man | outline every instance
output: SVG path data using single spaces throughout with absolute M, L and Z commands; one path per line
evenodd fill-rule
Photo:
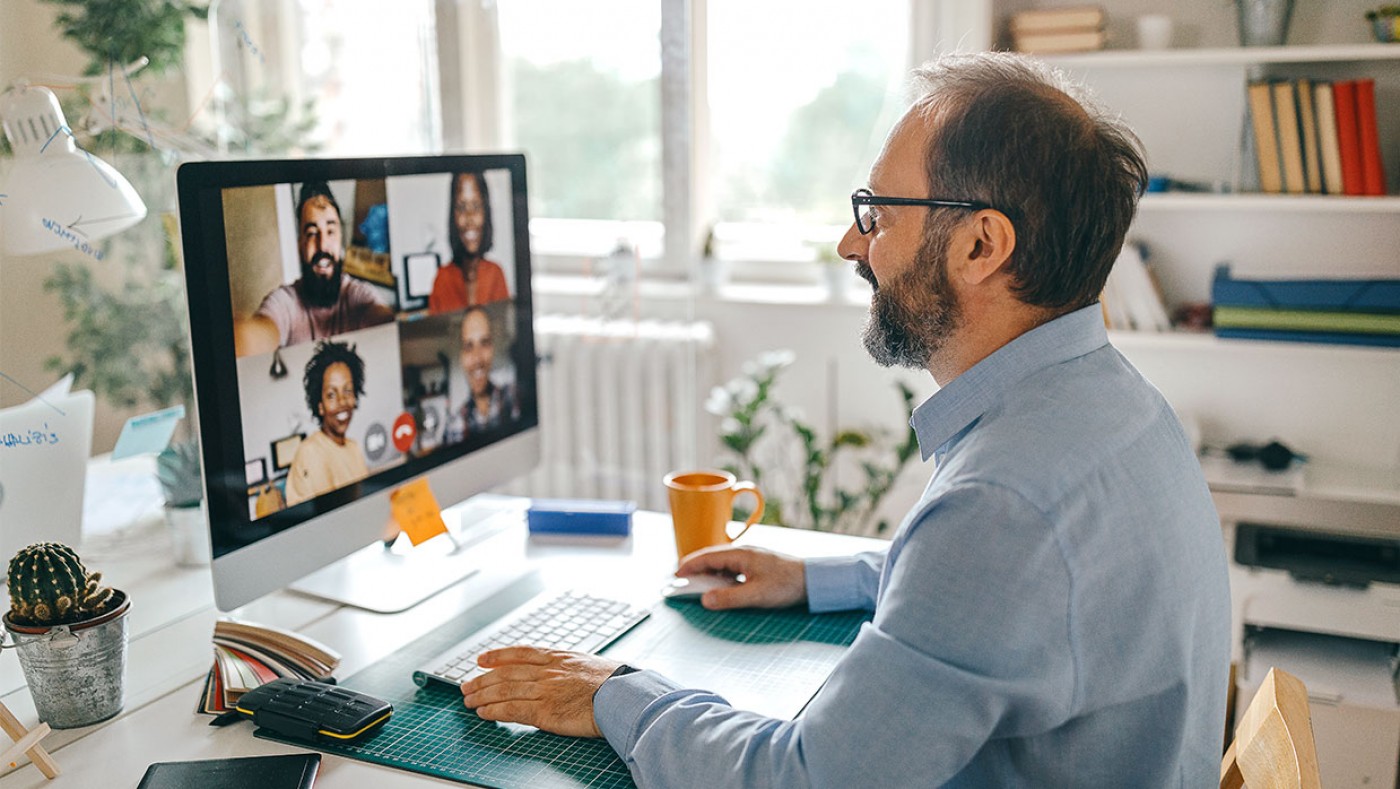
M 393 321 L 394 311 L 382 302 L 372 286 L 343 274 L 345 249 L 339 205 L 325 182 L 307 182 L 302 185 L 296 214 L 298 223 L 298 251 L 302 276 L 293 283 L 279 287 L 267 295 L 253 317 L 238 322 L 235 332 L 236 356 L 270 352 L 278 347 L 308 342 Z
M 452 175 L 449 200 L 449 235 L 454 263 L 438 269 L 429 298 L 429 310 L 433 315 L 511 298 L 502 267 L 484 256 L 492 247 L 494 235 L 489 193 L 484 174 L 479 172 L 462 172 Z
M 464 313 L 461 325 L 460 363 L 468 386 L 468 395 L 460 411 L 448 426 L 447 443 L 459 442 L 468 436 L 493 429 L 519 417 L 519 405 L 513 385 L 497 385 L 490 377 L 494 364 L 494 342 L 490 318 L 485 309 L 473 306 Z
M 319 430 L 301 441 L 293 457 L 286 482 L 285 505 L 290 506 L 358 481 L 369 475 L 364 455 L 357 442 L 346 435 L 359 398 L 364 395 L 365 373 L 363 361 L 350 345 L 322 340 L 307 365 L 303 380 L 306 401 L 320 426 Z
M 878 362 L 927 369 L 941 388 L 912 417 L 924 456 L 938 462 L 925 493 L 883 553 L 804 562 L 753 548 L 713 548 L 684 558 L 677 572 L 743 574 L 745 583 L 704 596 L 708 608 L 805 604 L 814 611 L 873 607 L 874 616 L 799 719 L 783 722 L 732 709 L 721 698 L 606 659 L 519 647 L 487 653 L 479 661 L 492 671 L 463 685 L 464 701 L 486 719 L 520 721 L 567 734 L 607 737 L 642 786 L 1207 786 L 1217 782 L 1229 658 L 1229 599 L 1218 519 L 1185 433 L 1164 399 L 1108 343 L 1096 300 L 1130 223 L 1146 174 L 1138 142 L 1126 128 L 1073 96 L 1076 91 L 1035 61 L 1001 53 L 943 58 L 918 72 L 925 93 L 896 125 L 871 171 L 869 188 L 852 195 L 858 218 L 838 247 L 875 288 L 864 344 Z

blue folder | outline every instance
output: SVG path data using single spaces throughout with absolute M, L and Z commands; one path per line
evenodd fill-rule
M 1377 347 L 1400 347 L 1400 335 L 1363 334 L 1332 332 L 1300 331 L 1217 327 L 1214 332 L 1218 337 L 1225 338 L 1290 342 L 1357 345 Z
M 1270 280 L 1238 279 L 1231 277 L 1228 264 L 1216 267 L 1212 290 L 1212 303 L 1218 305 L 1366 312 L 1400 312 L 1400 279 L 1341 279 L 1337 280 L 1317 279 Z

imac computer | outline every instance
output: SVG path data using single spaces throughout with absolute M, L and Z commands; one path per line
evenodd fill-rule
M 225 611 L 287 586 L 376 611 L 401 611 L 474 571 L 469 550 L 427 550 L 442 537 L 410 550 L 388 547 L 399 531 L 391 510 L 391 493 L 424 479 L 438 502 L 447 506 L 527 471 L 539 461 L 539 441 L 525 162 L 519 154 L 433 157 L 190 163 L 179 168 L 178 184 L 195 384 L 217 607 Z

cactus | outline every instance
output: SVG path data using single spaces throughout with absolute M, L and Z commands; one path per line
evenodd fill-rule
M 101 573 L 88 573 L 81 560 L 71 548 L 60 543 L 44 542 L 31 545 L 19 551 L 9 562 L 8 579 L 11 602 L 9 618 L 14 624 L 40 627 L 79 622 L 103 614 L 115 601 L 116 593 L 112 588 L 101 585 Z

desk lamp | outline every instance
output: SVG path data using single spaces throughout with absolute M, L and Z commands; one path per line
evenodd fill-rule
M 146 207 L 130 183 L 113 167 L 77 145 L 54 93 L 47 88 L 22 84 L 0 95 L 0 122 L 15 154 L 9 178 L 0 189 L 0 221 L 6 253 L 17 255 L 32 255 L 50 252 L 105 238 L 134 225 L 146 216 Z

